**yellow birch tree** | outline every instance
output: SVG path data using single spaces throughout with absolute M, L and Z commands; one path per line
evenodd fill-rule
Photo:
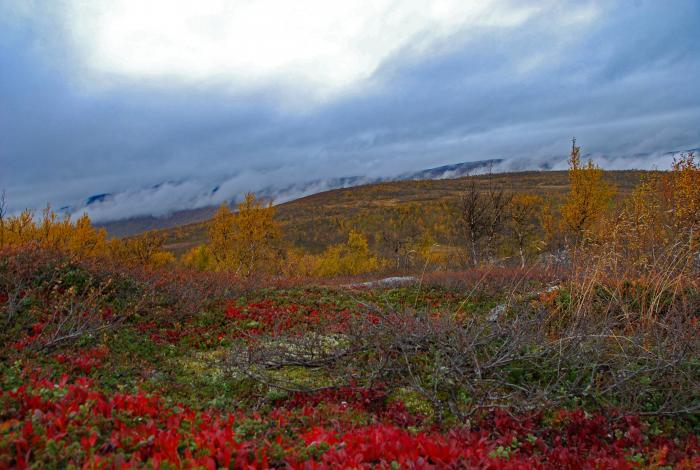
M 580 153 L 580 147 L 576 146 L 576 140 L 573 139 L 571 155 L 569 162 L 569 174 L 570 190 L 561 209 L 562 224 L 566 236 L 571 238 L 570 243 L 577 244 L 593 236 L 596 225 L 600 221 L 609 205 L 614 194 L 614 190 L 603 178 L 603 170 L 597 166 L 589 159 L 586 164 L 581 164 Z

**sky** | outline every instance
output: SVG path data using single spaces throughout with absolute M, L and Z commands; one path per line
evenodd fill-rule
M 667 168 L 672 158 L 665 153 L 700 147 L 700 2 L 696 0 L 545 0 L 539 1 L 469 0 L 297 0 L 293 2 L 266 0 L 0 0 L 0 188 L 5 188 L 10 211 L 47 205 L 83 210 L 87 197 L 108 192 L 113 196 L 86 208 L 93 220 L 102 221 L 140 215 L 163 215 L 175 210 L 216 204 L 267 188 L 293 188 L 295 184 L 313 182 L 313 190 L 323 189 L 326 179 L 347 176 L 379 177 L 459 162 L 504 158 L 503 170 L 535 168 L 545 162 L 554 168 L 565 168 L 572 137 L 605 168 Z

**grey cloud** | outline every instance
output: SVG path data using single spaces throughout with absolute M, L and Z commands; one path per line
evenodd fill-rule
M 555 31 L 546 13 L 500 35 L 471 31 L 468 40 L 458 30 L 445 48 L 417 56 L 401 50 L 386 61 L 364 87 L 317 106 L 297 109 L 284 107 L 285 90 L 268 87 L 238 95 L 224 94 L 217 79 L 189 88 L 126 82 L 105 92 L 82 92 L 70 79 L 67 69 L 78 66 L 69 55 L 64 66 L 34 50 L 35 37 L 50 37 L 50 28 L 40 25 L 20 31 L 0 33 L 0 67 L 13 73 L 0 75 L 0 185 L 7 187 L 13 209 L 42 206 L 46 202 L 77 207 L 91 194 L 113 193 L 113 200 L 89 208 L 91 215 L 100 220 L 146 214 L 161 215 L 177 209 L 199 207 L 239 196 L 246 191 L 277 187 L 279 200 L 326 187 L 329 179 L 357 175 L 371 178 L 463 161 L 505 157 L 504 169 L 565 165 L 569 139 L 575 134 L 586 151 L 600 157 L 602 165 L 614 168 L 668 166 L 667 152 L 700 146 L 700 91 L 696 83 L 700 67 L 698 22 L 700 11 L 698 2 L 680 0 L 672 2 L 639 1 L 605 5 L 605 14 L 589 30 Z M 294 184 L 316 182 L 299 193 Z

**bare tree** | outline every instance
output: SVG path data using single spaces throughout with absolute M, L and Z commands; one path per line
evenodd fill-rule
M 475 266 L 484 258 L 491 258 L 495 255 L 497 238 L 501 236 L 507 212 L 512 196 L 501 184 L 495 184 L 490 174 L 487 187 L 484 191 L 478 187 L 476 178 L 470 178 L 468 185 L 460 199 L 459 211 L 457 223 L 462 236 L 466 239 L 470 253 L 470 263 Z
M 477 188 L 475 180 L 471 179 L 468 187 L 461 196 L 459 218 L 459 224 L 469 246 L 471 264 L 476 265 L 479 259 L 480 245 L 482 239 L 486 236 L 489 217 L 487 213 L 488 209 L 486 200 Z
M 500 184 L 494 184 L 491 173 L 489 175 L 489 187 L 487 193 L 488 212 L 487 235 L 487 248 L 489 256 L 495 255 L 495 246 L 497 238 L 503 234 L 504 222 L 506 220 L 507 210 L 510 205 L 513 195 Z

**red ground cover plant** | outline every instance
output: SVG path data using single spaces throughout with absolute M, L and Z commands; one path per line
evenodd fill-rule
M 696 437 L 668 437 L 637 417 L 616 413 L 588 414 L 580 409 L 512 415 L 505 411 L 486 411 L 474 415 L 469 422 L 429 424 L 427 418 L 408 409 L 379 384 L 370 389 L 353 386 L 310 393 L 293 393 L 277 399 L 266 398 L 246 409 L 208 410 L 196 394 L 188 407 L 177 403 L 165 387 L 157 389 L 162 395 L 134 391 L 136 387 L 149 385 L 144 381 L 126 383 L 123 369 L 107 370 L 113 358 L 132 360 L 129 347 L 118 355 L 119 341 L 99 346 L 108 339 L 89 333 L 71 342 L 56 343 L 56 348 L 38 348 L 52 329 L 42 309 L 17 308 L 29 284 L 22 282 L 13 287 L 12 295 L 0 294 L 0 306 L 23 323 L 5 337 L 10 338 L 0 373 L 0 470 L 15 468 L 238 468 L 324 469 L 329 468 L 485 468 L 492 469 L 555 468 L 700 468 L 700 447 Z M 210 311 L 230 285 L 204 276 L 189 284 L 191 273 L 166 274 L 143 271 L 144 283 L 156 290 L 136 299 L 143 308 L 109 334 L 136 331 L 156 343 L 206 349 L 233 340 L 254 341 L 258 335 L 297 334 L 314 330 L 342 332 L 352 323 L 354 312 L 320 301 L 307 305 L 282 299 L 235 303 Z M 134 284 L 124 281 L 114 295 L 121 299 L 134 290 Z M 108 320 L 112 312 L 101 303 L 88 311 Z M 49 305 L 39 289 L 37 306 Z M 144 349 L 143 354 L 180 348 Z M 123 387 L 131 392 L 115 392 L 115 383 Z M 99 267 L 113 277 L 118 272 Z
M 346 309 L 339 309 L 331 305 L 311 306 L 294 303 L 278 303 L 271 300 L 263 300 L 240 306 L 232 302 L 225 307 L 224 314 L 205 324 L 197 324 L 198 319 L 192 318 L 175 322 L 168 318 L 159 322 L 151 320 L 143 321 L 136 324 L 136 329 L 140 332 L 146 334 L 157 344 L 177 344 L 183 341 L 189 346 L 197 348 L 209 348 L 220 345 L 225 338 L 230 340 L 239 338 L 250 339 L 262 334 L 277 333 L 292 331 L 302 332 L 320 328 L 329 333 L 345 331 L 353 313 Z
M 63 353 L 58 353 L 54 356 L 58 363 L 68 365 L 70 373 L 83 374 L 87 375 L 94 370 L 102 366 L 102 363 L 109 353 L 109 349 L 104 346 L 89 349 Z
M 541 414 L 513 417 L 504 412 L 487 413 L 472 424 L 471 428 L 461 427 L 442 432 L 434 430 L 418 431 L 390 422 L 391 409 L 380 391 L 345 390 L 305 396 L 298 395 L 266 414 L 250 414 L 197 411 L 181 406 L 168 406 L 156 395 L 118 393 L 109 395 L 97 390 L 89 379 L 64 376 L 58 380 L 32 379 L 15 390 L 0 393 L 0 468 L 23 468 L 40 463 L 87 468 L 134 468 L 147 464 L 153 468 L 349 468 L 448 468 L 468 467 L 497 469 L 534 468 L 697 468 L 700 464 L 700 446 L 695 438 L 679 441 L 647 435 L 642 423 L 635 417 L 588 415 L 582 411 L 560 411 L 547 420 Z M 370 412 L 375 412 L 367 423 L 344 418 L 344 413 Z
M 330 333 L 334 330 L 339 332 L 345 329 L 352 314 L 347 310 L 340 310 L 334 309 L 330 306 L 313 307 L 294 303 L 280 305 L 268 299 L 241 307 L 230 304 L 226 310 L 226 318 L 248 325 L 247 334 L 252 335 L 273 332 L 282 332 L 294 329 L 303 331 L 322 326 L 330 326 Z

